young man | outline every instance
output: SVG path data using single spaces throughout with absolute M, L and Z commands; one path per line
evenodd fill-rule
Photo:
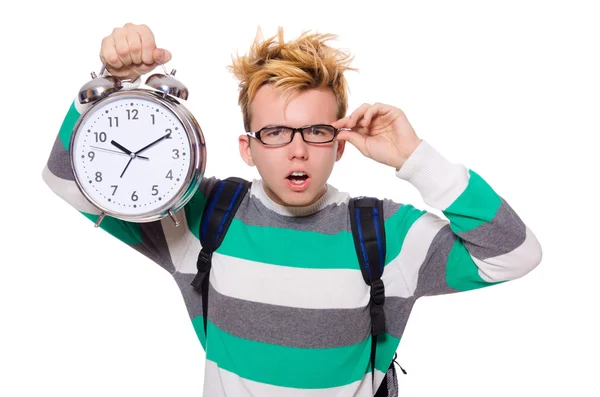
M 252 182 L 219 249 L 214 254 L 209 278 L 207 328 L 205 336 L 201 296 L 192 286 L 200 247 L 198 228 L 209 193 L 218 179 L 203 179 L 198 192 L 181 211 L 184 224 L 175 229 L 170 219 L 134 225 L 108 218 L 100 226 L 158 263 L 174 277 L 182 292 L 193 324 L 207 354 L 203 396 L 356 396 L 397 395 L 394 387 L 382 382 L 391 364 L 416 298 L 480 288 L 524 276 L 541 261 L 541 248 L 535 236 L 512 209 L 476 172 L 448 161 L 429 144 L 419 139 L 401 109 L 382 104 L 364 104 L 347 116 L 347 88 L 343 73 L 350 68 L 348 55 L 325 44 L 332 35 L 306 34 L 286 44 L 281 29 L 276 37 L 254 43 L 248 55 L 236 58 L 231 69 L 240 82 L 239 100 L 247 133 L 239 137 L 239 151 L 246 164 L 257 167 L 261 180 Z M 375 372 L 372 379 L 370 360 L 371 347 L 370 288 L 363 280 L 354 245 L 349 212 L 349 196 L 326 183 L 335 163 L 342 157 L 346 141 L 355 145 L 363 155 L 390 167 L 390 174 L 414 184 L 427 204 L 442 211 L 448 221 L 405 204 L 384 200 L 383 209 L 387 249 L 382 279 L 385 287 L 385 331 L 377 340 Z M 127 24 L 103 40 L 100 55 L 111 75 L 133 80 L 171 59 L 169 51 L 157 48 L 148 26 Z M 77 190 L 69 163 L 68 149 L 58 138 L 43 174 L 51 189 L 93 221 L 99 214 Z M 61 133 L 71 134 L 75 120 L 66 117 Z M 80 113 L 85 109 L 75 102 L 73 107 Z

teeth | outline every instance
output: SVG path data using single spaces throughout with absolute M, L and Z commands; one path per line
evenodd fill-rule
M 295 176 L 304 176 L 307 175 L 303 172 L 295 171 L 290 175 Z
M 291 179 L 292 183 L 299 185 L 304 183 L 304 181 L 302 180 L 296 180 L 292 179 L 292 181 Z

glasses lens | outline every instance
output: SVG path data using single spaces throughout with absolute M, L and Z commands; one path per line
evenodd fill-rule
M 305 128 L 303 131 L 304 138 L 307 142 L 318 143 L 325 143 L 333 140 L 335 133 L 335 128 L 329 125 L 316 125 Z
M 268 127 L 261 130 L 260 137 L 263 143 L 269 145 L 275 145 L 286 144 L 290 142 L 291 129 L 280 127 Z

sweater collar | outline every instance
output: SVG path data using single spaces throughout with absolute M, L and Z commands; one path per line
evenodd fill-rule
M 330 204 L 337 203 L 341 199 L 340 194 L 336 188 L 328 184 L 326 185 L 327 189 L 326 193 L 318 200 L 314 203 L 308 206 L 303 206 L 299 207 L 295 206 L 284 206 L 276 203 L 266 194 L 262 180 L 253 180 L 250 193 L 261 201 L 261 203 L 271 210 L 281 215 L 288 216 L 305 216 L 313 214 L 321 210 Z

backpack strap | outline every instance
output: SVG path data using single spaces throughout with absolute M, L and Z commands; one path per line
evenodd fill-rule
M 372 379 L 374 379 L 377 336 L 385 331 L 386 323 L 384 311 L 385 291 L 381 277 L 383 273 L 386 253 L 383 207 L 383 202 L 379 199 L 368 197 L 350 198 L 349 206 L 351 225 L 355 247 L 364 280 L 371 288 L 370 308 L 372 344 L 371 359 Z
M 200 224 L 199 235 L 202 248 L 199 254 L 197 262 L 197 273 L 191 284 L 196 290 L 202 293 L 202 305 L 204 324 L 204 331 L 206 336 L 207 330 L 207 322 L 208 300 L 209 274 L 211 267 L 212 254 L 216 251 L 221 244 L 232 221 L 236 212 L 239 207 L 251 184 L 250 182 L 240 178 L 231 177 L 221 181 L 213 187 L 208 197 Z

